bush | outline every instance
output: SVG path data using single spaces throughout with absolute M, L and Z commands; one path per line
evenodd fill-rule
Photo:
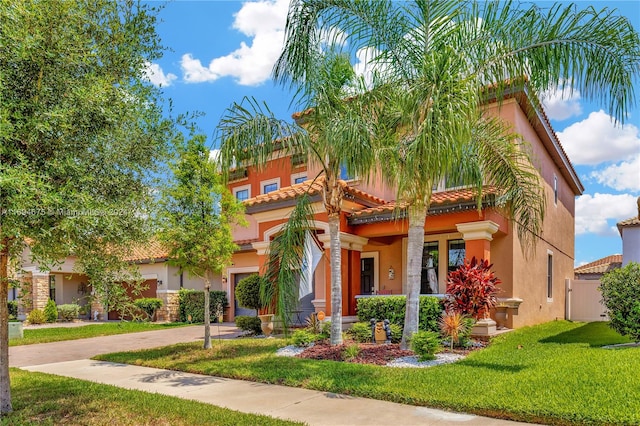
M 235 322 L 236 326 L 242 330 L 251 332 L 255 334 L 262 334 L 261 324 L 261 320 L 259 318 L 250 316 L 235 316 Z
M 321 336 L 323 339 L 327 339 L 330 338 L 331 332 L 331 321 L 326 321 L 322 323 L 321 330 Z
M 346 332 L 347 335 L 355 341 L 361 343 L 372 343 L 372 332 L 370 323 L 361 322 L 357 322 L 352 325 Z
M 38 309 L 34 309 L 29 313 L 27 317 L 27 321 L 31 324 L 42 324 L 46 322 L 46 318 L 42 310 Z
M 469 322 L 470 318 L 458 312 L 448 311 L 450 312 L 444 312 L 439 322 L 440 330 L 443 336 L 449 340 L 451 349 L 453 349 L 454 345 L 459 345 L 464 344 L 471 331 L 472 322 Z
M 18 314 L 18 302 L 14 300 L 7 302 L 9 319 L 16 319 Z
M 258 274 L 253 274 L 237 282 L 235 290 L 235 296 L 239 306 L 248 309 L 255 309 L 257 313 L 262 306 L 260 299 L 260 287 L 263 280 Z
M 304 329 L 298 329 L 292 334 L 291 338 L 295 346 L 304 347 L 308 345 L 316 340 L 318 335 Z
M 622 268 L 616 269 L 604 274 L 601 280 L 601 284 L 599 288 L 602 293 L 603 302 L 607 309 L 610 320 L 610 326 L 615 330 L 622 335 L 626 335 L 635 341 L 640 341 L 640 264 L 635 262 L 630 262 Z
M 357 313 L 359 321 L 368 322 L 371 318 L 375 318 L 379 320 L 389 319 L 390 323 L 404 328 L 404 324 L 406 307 L 406 296 L 388 296 L 384 297 L 371 297 L 358 299 L 357 304 Z M 419 330 L 430 331 L 438 331 L 438 320 L 440 317 L 442 309 L 438 298 L 431 296 L 420 296 L 419 303 L 419 322 L 418 326 Z
M 411 348 L 418 356 L 419 361 L 426 361 L 435 359 L 435 354 L 439 351 L 441 346 L 440 341 L 440 337 L 438 333 L 430 331 L 418 331 L 412 335 L 410 345 L 411 343 Z
M 76 304 L 64 304 L 57 307 L 61 318 L 65 321 L 72 321 L 78 317 L 80 310 L 80 306 Z
M 45 319 L 46 322 L 51 323 L 56 322 L 58 318 L 58 312 L 56 304 L 54 300 L 50 299 L 49 299 L 46 304 L 43 312 Z
M 357 344 L 353 344 L 345 347 L 342 352 L 342 356 L 343 360 L 350 360 L 356 358 L 361 353 L 361 349 Z
M 204 291 L 185 289 L 181 289 L 178 294 L 179 304 L 179 322 L 187 322 L 204 323 Z M 210 316 L 214 321 L 218 320 L 216 313 L 216 309 L 220 304 L 223 308 L 229 305 L 228 304 L 225 291 L 210 291 Z
M 306 320 L 306 325 L 305 329 L 310 332 L 317 335 L 321 334 L 321 330 L 322 322 L 318 320 L 317 315 L 316 313 L 312 313 Z
M 390 324 L 391 336 L 391 343 L 400 343 L 402 338 L 403 331 L 403 327 L 400 326 L 396 324 Z
M 496 286 L 500 284 L 500 281 L 490 269 L 492 265 L 486 260 L 477 260 L 474 256 L 471 261 L 467 261 L 457 269 L 449 273 L 444 304 L 447 311 L 451 311 L 466 315 L 469 315 L 476 319 L 480 319 L 487 315 L 490 309 L 496 305 L 496 294 L 498 290 Z
M 163 304 L 162 300 L 158 298 L 141 298 L 135 300 L 134 303 L 135 306 L 146 314 L 148 318 L 148 320 L 152 320 L 155 313 Z

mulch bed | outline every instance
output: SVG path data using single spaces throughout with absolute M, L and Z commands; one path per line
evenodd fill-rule
M 346 347 L 356 344 L 354 343 L 337 345 L 333 346 L 326 342 L 317 342 L 315 345 L 305 349 L 302 353 L 295 356 L 302 358 L 321 360 L 343 361 L 362 364 L 386 365 L 390 361 L 402 357 L 414 355 L 413 351 L 400 349 L 399 344 L 383 344 L 379 345 L 371 344 L 357 344 L 360 348 L 360 352 L 356 358 L 345 359 L 343 353 Z

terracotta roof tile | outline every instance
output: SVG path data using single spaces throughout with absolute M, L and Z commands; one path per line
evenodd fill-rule
M 160 242 L 156 239 L 152 239 L 145 243 L 134 245 L 124 256 L 123 260 L 130 262 L 139 262 L 152 260 L 163 261 L 167 259 L 169 250 Z
M 620 267 L 622 263 L 622 254 L 614 254 L 616 255 L 611 255 L 586 264 L 574 269 L 575 274 L 601 274 L 613 269 Z
M 278 201 L 290 200 L 302 195 L 306 192 L 311 196 L 322 193 L 324 180 L 324 175 L 313 181 L 309 180 L 286 187 L 281 188 L 278 190 L 256 196 L 244 201 L 245 207 L 253 206 Z M 339 183 L 343 187 L 345 194 L 349 194 L 368 201 L 375 204 L 385 204 L 384 200 L 375 196 L 353 187 L 349 186 L 347 182 L 340 180 Z
M 640 226 L 640 218 L 638 217 L 632 217 L 634 218 L 627 219 L 617 223 L 618 228 Z
M 459 202 L 467 202 L 475 200 L 475 190 L 471 188 L 463 188 L 452 190 L 432 193 L 430 209 L 431 208 Z M 383 205 L 362 210 L 352 213 L 350 217 L 364 217 L 391 213 L 398 209 L 403 211 L 407 205 L 406 203 L 397 203 L 396 200 Z M 496 194 L 497 190 L 492 187 L 483 188 L 484 196 L 489 195 Z

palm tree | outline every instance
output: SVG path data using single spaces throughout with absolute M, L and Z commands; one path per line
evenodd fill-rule
M 446 178 L 474 186 L 480 204 L 483 184 L 494 184 L 500 192 L 499 197 L 516 224 L 523 248 L 531 247 L 533 237 L 541 227 L 544 210 L 543 194 L 524 147 L 517 147 L 518 136 L 508 133 L 503 122 L 482 115 L 482 106 L 494 100 L 498 102 L 514 91 L 538 93 L 555 88 L 567 81 L 589 99 L 605 102 L 615 118 L 622 123 L 629 107 L 635 103 L 633 84 L 640 70 L 640 43 L 638 35 L 627 20 L 606 9 L 599 12 L 590 7 L 579 12 L 574 5 L 554 5 L 546 11 L 534 5 L 524 9 L 509 1 L 472 2 L 419 0 L 400 2 L 388 0 L 294 0 L 290 3 L 283 51 L 274 69 L 274 78 L 283 84 L 305 81 L 313 70 L 312 60 L 320 41 L 327 34 L 339 34 L 352 55 L 369 54 L 367 65 L 397 91 L 386 99 L 384 112 L 390 143 L 379 153 L 390 166 L 386 177 L 398 187 L 398 200 L 406 202 L 409 225 L 407 310 L 403 345 L 417 328 L 420 269 L 424 238 L 424 227 L 433 185 Z
M 331 344 L 342 343 L 342 304 L 340 218 L 344 187 L 340 181 L 342 169 L 346 168 L 348 174 L 369 177 L 374 160 L 374 130 L 371 126 L 371 109 L 373 93 L 364 93 L 347 56 L 329 53 L 325 55 L 314 55 L 314 66 L 304 82 L 297 87 L 299 100 L 303 112 L 295 123 L 289 123 L 275 118 L 266 105 L 247 98 L 239 104 L 234 104 L 226 110 L 217 128 L 220 145 L 220 160 L 223 172 L 241 161 L 263 168 L 276 150 L 287 154 L 302 153 L 321 168 L 324 206 L 327 212 L 330 237 L 331 293 Z

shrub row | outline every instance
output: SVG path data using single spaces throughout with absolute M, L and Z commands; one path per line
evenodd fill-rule
M 357 300 L 357 314 L 359 321 L 367 322 L 372 318 L 380 320 L 388 319 L 392 323 L 404 328 L 406 304 L 406 296 L 401 295 L 397 296 L 373 297 L 361 298 Z M 430 331 L 439 331 L 438 321 L 442 312 L 442 307 L 439 299 L 432 296 L 420 296 L 419 303 L 419 330 Z
M 14 300 L 7 302 L 9 319 L 13 319 L 17 318 L 18 312 L 18 302 Z
M 204 322 L 204 291 L 181 289 L 178 294 L 179 302 L 179 322 L 192 322 L 199 323 Z M 217 321 L 216 312 L 217 306 L 221 305 L 223 308 L 229 306 L 225 291 L 210 291 L 210 320 Z

